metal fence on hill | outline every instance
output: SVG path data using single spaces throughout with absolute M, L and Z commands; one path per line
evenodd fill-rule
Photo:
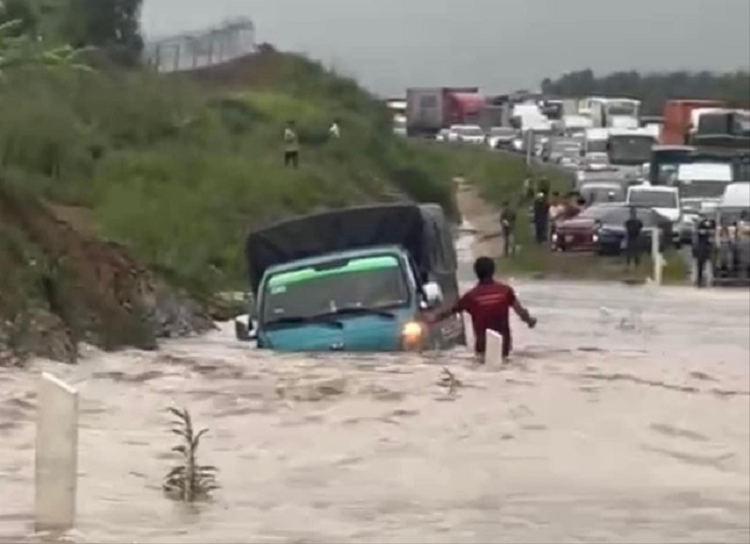
M 249 18 L 239 18 L 226 21 L 222 25 L 193 33 L 187 33 L 153 41 L 146 44 L 144 55 L 147 62 L 153 66 L 160 72 L 171 72 L 188 71 L 214 65 L 222 64 L 257 51 L 257 45 L 255 39 L 255 26 Z

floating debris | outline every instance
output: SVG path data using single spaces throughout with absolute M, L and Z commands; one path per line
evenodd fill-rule
M 182 463 L 172 468 L 165 478 L 163 489 L 170 498 L 185 502 L 192 502 L 209 499 L 211 492 L 219 488 L 215 478 L 217 467 L 197 464 L 197 452 L 202 436 L 207 433 L 209 429 L 203 429 L 197 433 L 194 432 L 191 416 L 186 409 L 180 410 L 170 407 L 169 412 L 178 418 L 170 432 L 182 437 L 183 443 L 173 447 L 172 451 L 182 454 Z

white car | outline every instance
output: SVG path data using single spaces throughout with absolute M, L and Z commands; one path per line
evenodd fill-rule
M 451 133 L 450 129 L 441 129 L 436 136 L 436 140 L 440 142 L 447 142 L 451 141 Z
M 492 127 L 487 137 L 487 144 L 490 149 L 497 149 L 512 146 L 512 142 L 516 139 L 518 132 L 516 129 L 509 127 Z
M 455 125 L 450 128 L 450 132 L 455 135 L 457 142 L 481 145 L 485 143 L 486 139 L 486 135 L 482 128 L 477 125 Z
M 676 242 L 679 246 L 679 227 L 683 217 L 679 191 L 676 187 L 664 186 L 654 186 L 647 183 L 642 184 L 629 187 L 626 200 L 627 204 L 632 206 L 652 208 L 663 217 L 671 222 L 673 227 L 672 231 Z

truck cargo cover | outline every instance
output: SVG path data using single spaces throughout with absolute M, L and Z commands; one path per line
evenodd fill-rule
M 436 268 L 441 271 L 448 269 L 455 273 L 455 252 L 450 235 L 441 237 L 435 229 L 444 231 L 448 228 L 444 221 L 439 227 L 436 222 L 443 217 L 439 206 L 420 206 L 413 204 L 387 204 L 340 209 L 290 219 L 251 233 L 247 238 L 246 253 L 252 291 L 256 294 L 263 275 L 269 267 L 328 253 L 385 245 L 397 245 L 406 249 L 411 255 L 417 268 L 425 274 Z M 450 247 L 443 248 L 447 241 Z

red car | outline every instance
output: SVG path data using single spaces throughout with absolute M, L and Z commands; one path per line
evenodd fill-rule
M 552 237 L 552 249 L 558 251 L 582 251 L 593 252 L 599 250 L 599 234 L 600 221 L 616 204 L 603 203 L 589 207 L 573 218 L 557 222 Z

